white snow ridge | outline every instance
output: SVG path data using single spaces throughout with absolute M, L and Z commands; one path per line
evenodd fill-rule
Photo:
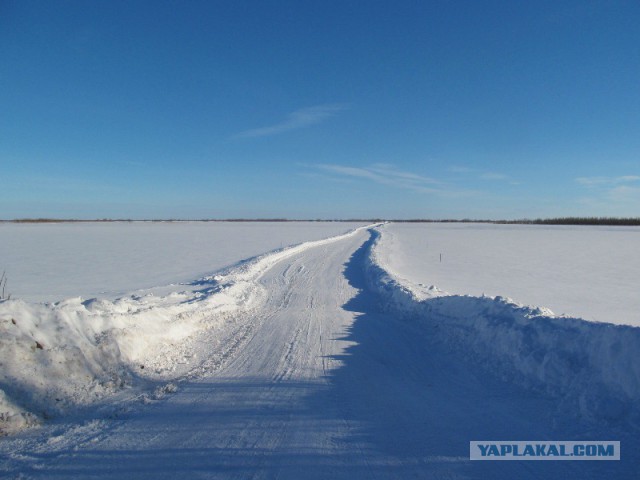
M 201 374 L 211 368 L 212 359 L 202 355 L 202 364 L 198 359 L 204 333 L 209 348 L 224 352 L 247 326 L 233 322 L 240 312 L 258 308 L 268 294 L 257 282 L 258 278 L 276 262 L 307 249 L 337 241 L 345 235 L 308 242 L 249 259 L 220 273 L 183 286 L 185 290 L 157 293 L 136 294 L 112 300 L 94 298 L 87 300 L 77 297 L 50 304 L 28 303 L 21 300 L 0 301 L 0 434 L 9 434 L 40 423 L 44 419 L 60 416 L 75 408 L 87 406 L 130 387 L 145 387 L 145 380 L 170 381 L 181 376 Z
M 628 326 L 586 321 L 578 318 L 556 317 L 548 309 L 523 306 L 508 298 L 446 294 L 434 286 L 426 287 L 401 280 L 380 262 L 376 249 L 385 236 L 375 229 L 375 241 L 367 261 L 367 268 L 370 287 L 378 292 L 385 309 L 396 312 L 417 322 L 433 336 L 484 368 L 528 389 L 545 392 L 562 399 L 561 407 L 566 413 L 613 421 L 638 421 L 640 400 L 640 328 Z

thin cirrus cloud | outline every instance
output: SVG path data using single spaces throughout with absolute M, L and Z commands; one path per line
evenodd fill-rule
M 579 177 L 574 180 L 579 184 L 588 187 L 599 186 L 612 186 L 619 185 L 636 182 L 640 181 L 640 176 L 632 175 L 625 175 L 627 176 L 609 177 L 600 176 L 594 177 Z
M 625 207 L 629 208 L 629 212 L 633 212 L 637 211 L 637 206 L 640 201 L 640 176 L 636 175 L 626 175 L 614 177 L 601 176 L 587 177 L 579 177 L 574 180 L 585 188 L 595 197 L 585 200 L 588 204 L 597 205 L 605 205 L 609 206 L 613 203 L 618 208 Z
M 448 169 L 450 172 L 462 174 L 472 173 L 477 171 L 473 169 L 468 167 L 462 166 L 452 166 Z
M 496 181 L 504 180 L 508 180 L 509 178 L 507 175 L 499 173 L 495 173 L 489 172 L 488 173 L 484 173 L 479 176 L 483 180 L 498 180 Z
M 339 113 L 347 108 L 344 104 L 329 104 L 327 105 L 321 105 L 300 109 L 290 113 L 282 121 L 268 126 L 246 130 L 235 135 L 234 138 L 248 138 L 267 137 L 277 135 L 291 131 L 306 128 L 323 122 Z
M 465 175 L 471 175 L 476 176 L 479 180 L 494 181 L 506 181 L 511 183 L 518 184 L 512 180 L 510 176 L 502 173 L 494 172 L 484 172 L 480 170 L 463 166 L 451 166 L 448 170 L 453 173 Z
M 380 184 L 423 193 L 443 193 L 440 187 L 441 183 L 434 179 L 420 175 L 395 169 L 392 165 L 384 164 L 378 164 L 368 167 L 355 167 L 327 164 L 320 164 L 315 166 L 321 170 L 335 175 L 341 178 L 354 178 L 368 180 Z

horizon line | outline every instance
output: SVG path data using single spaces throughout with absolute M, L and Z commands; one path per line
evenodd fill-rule
M 203 218 L 199 219 L 177 218 L 150 218 L 146 219 L 116 218 L 85 219 L 69 218 L 50 218 L 44 217 L 5 219 L 0 219 L 0 223 L 119 223 L 130 223 L 137 222 L 144 223 L 199 222 L 203 223 L 228 222 L 274 222 L 331 222 L 354 223 L 378 223 L 382 222 L 403 223 L 478 223 L 503 224 L 576 225 L 640 226 L 640 217 L 627 217 L 567 216 L 565 217 L 547 217 L 511 219 L 447 218 L 442 219 L 426 218 L 410 218 L 406 219 L 390 218 L 347 218 L 343 219 L 331 218 L 286 218 L 282 217 L 260 218 Z

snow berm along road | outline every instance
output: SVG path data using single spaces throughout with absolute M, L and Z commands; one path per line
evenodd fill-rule
M 245 268 L 241 298 L 252 297 L 246 308 L 235 311 L 229 327 L 204 329 L 188 342 L 199 360 L 173 373 L 175 382 L 137 403 L 121 402 L 118 409 L 85 411 L 81 416 L 63 418 L 32 431 L 1 440 L 2 474 L 13 478 L 327 478 L 634 478 L 638 468 L 637 377 L 632 364 L 626 370 L 612 363 L 616 378 L 607 382 L 597 362 L 609 360 L 611 347 L 619 352 L 623 363 L 638 353 L 638 329 L 592 330 L 589 323 L 574 319 L 567 324 L 581 340 L 569 349 L 544 343 L 563 331 L 561 321 L 501 300 L 418 295 L 375 262 L 375 248 L 380 229 L 362 229 L 327 241 L 313 242 L 266 257 Z M 490 439 L 537 440 L 621 440 L 624 460 L 617 462 L 469 462 L 469 441 Z M 568 365 L 580 375 L 582 390 L 560 383 L 544 389 L 540 382 Z M 522 347 L 524 338 L 531 352 L 510 367 L 506 351 Z M 160 370 L 156 379 L 160 388 L 170 373 Z M 584 369 L 594 367 L 597 378 L 590 382 Z M 578 351 L 596 345 L 600 354 Z M 549 373 L 534 368 L 539 362 Z

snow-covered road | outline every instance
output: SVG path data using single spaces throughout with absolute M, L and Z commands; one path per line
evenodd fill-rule
M 553 401 L 484 374 L 479 367 L 464 361 L 417 326 L 379 308 L 380 298 L 366 287 L 365 260 L 373 239 L 370 232 L 364 229 L 337 241 L 312 247 L 278 261 L 259 280 L 268 293 L 268 300 L 259 310 L 244 314 L 248 328 L 239 330 L 234 345 L 222 363 L 217 362 L 197 378 L 180 382 L 177 392 L 112 418 L 86 418 L 62 422 L 2 442 L 0 474 L 13 478 L 352 478 L 603 478 L 634 478 L 638 455 L 629 453 L 624 462 L 470 462 L 468 458 L 470 440 L 565 440 L 574 439 L 619 440 L 617 431 L 578 424 L 574 418 L 559 418 Z

